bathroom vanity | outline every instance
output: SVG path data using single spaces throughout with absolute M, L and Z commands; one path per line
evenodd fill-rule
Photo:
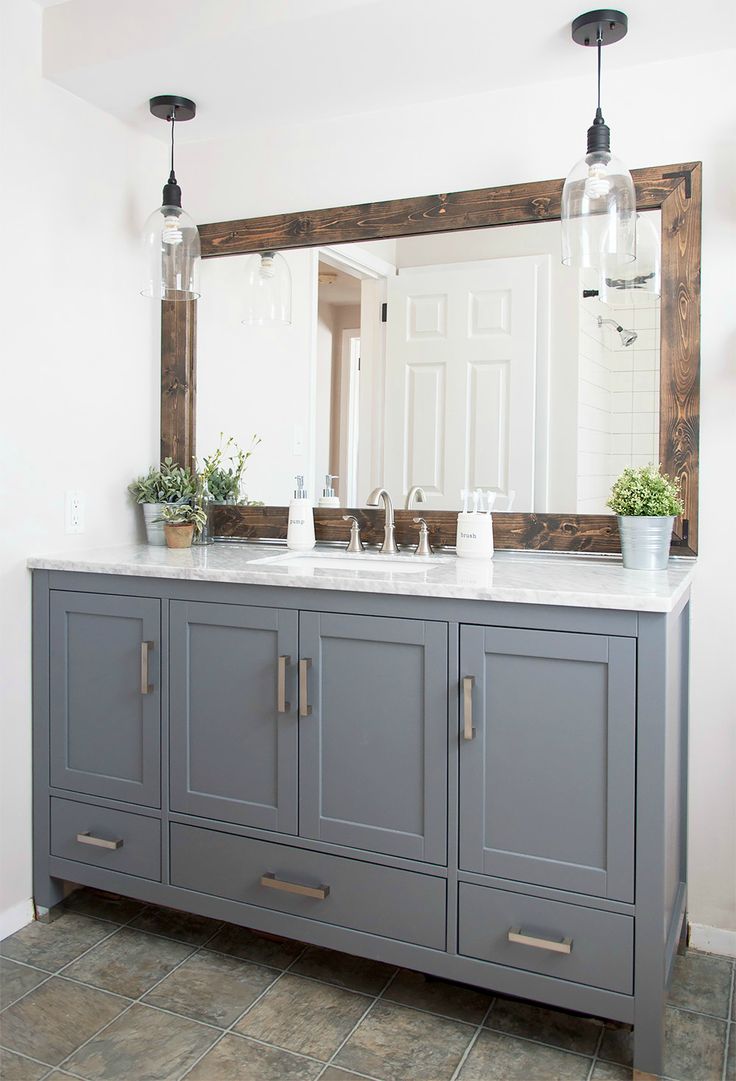
M 34 623 L 35 900 L 42 907 L 59 902 L 65 879 L 560 1007 L 634 1024 L 636 1069 L 660 1072 L 667 977 L 683 930 L 686 895 L 686 763 L 689 594 L 693 562 L 673 559 L 667 573 L 624 572 L 618 559 L 502 553 L 483 565 L 442 555 L 428 561 L 319 551 L 297 558 L 278 549 L 232 543 L 179 553 L 139 546 L 33 561 Z

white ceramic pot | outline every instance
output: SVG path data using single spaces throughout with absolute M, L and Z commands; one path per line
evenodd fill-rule
M 628 569 L 645 570 L 662 570 L 667 569 L 674 516 L 617 516 L 624 567 Z
M 166 546 L 166 541 L 164 531 L 164 522 L 155 520 L 161 518 L 163 508 L 165 504 L 155 503 L 157 504 L 142 504 L 147 540 L 147 544 L 158 546 Z

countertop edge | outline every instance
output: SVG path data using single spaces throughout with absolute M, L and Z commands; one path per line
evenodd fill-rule
M 340 578 L 316 578 L 312 576 L 291 574 L 280 577 L 277 581 L 269 580 L 269 571 L 241 571 L 148 566 L 110 562 L 88 562 L 82 558 L 48 557 L 38 556 L 27 558 L 27 569 L 77 573 L 90 573 L 133 577 L 291 588 L 456 600 L 539 605 L 666 614 L 675 609 L 684 594 L 691 586 L 691 574 L 675 587 L 667 597 L 635 597 L 625 593 L 600 593 L 521 588 L 517 587 L 492 587 L 403 582 L 381 582 Z

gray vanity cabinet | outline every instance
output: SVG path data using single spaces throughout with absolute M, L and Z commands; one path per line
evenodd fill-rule
M 636 688 L 636 644 L 633 638 L 494 627 L 461 627 L 460 867 L 467 871 L 628 902 L 634 899 L 634 812 Z
M 57 788 L 152 807 L 160 806 L 161 673 L 161 607 L 159 599 L 51 590 L 49 603 L 50 783 Z
M 292 834 L 297 832 L 297 766 L 298 744 L 296 669 L 298 646 L 298 613 L 267 607 L 170 601 L 170 803 L 173 810 L 216 820 Z
M 405 619 L 304 612 L 300 613 L 300 663 L 304 682 L 300 691 L 300 831 L 302 837 L 429 862 L 446 862 L 447 805 L 447 625 L 442 623 Z

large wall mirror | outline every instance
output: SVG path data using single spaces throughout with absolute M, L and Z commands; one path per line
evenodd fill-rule
M 492 491 L 507 523 L 500 522 L 500 546 L 617 550 L 617 534 L 606 504 L 612 482 L 625 466 L 658 462 L 681 478 L 688 508 L 674 541 L 684 553 L 696 551 L 700 206 L 697 164 L 635 172 L 641 231 L 661 259 L 658 283 L 649 258 L 638 260 L 637 274 L 606 278 L 560 265 L 559 181 L 296 215 L 203 226 L 202 299 L 196 304 L 164 305 L 162 442 L 164 450 L 182 459 L 181 449 L 213 450 L 224 431 L 247 449 L 256 435 L 261 441 L 249 463 L 245 485 L 250 506 L 220 515 L 221 533 L 257 536 L 259 520 L 275 526 L 300 474 L 316 503 L 330 475 L 342 508 L 360 508 L 375 485 L 387 486 L 398 508 L 419 508 L 433 520 L 437 540 L 448 539 L 465 489 Z M 273 246 L 289 265 L 292 287 L 291 323 L 267 326 L 245 324 L 248 259 Z
M 198 318 L 198 390 L 195 433 L 200 451 L 215 445 L 223 429 L 247 447 L 256 433 L 262 440 L 246 474 L 248 497 L 272 506 L 287 502 L 297 473 L 305 475 L 310 493 L 318 495 L 330 475 L 342 507 L 360 506 L 374 486 L 385 485 L 401 507 L 418 487 L 428 509 L 458 511 L 463 489 L 494 491 L 498 510 L 605 514 L 610 484 L 623 467 L 659 460 L 659 291 L 656 277 L 625 289 L 634 276 L 611 280 L 604 297 L 597 276 L 560 265 L 560 223 L 556 221 L 284 252 L 292 280 L 292 325 L 243 326 L 248 255 L 204 262 Z M 660 211 L 649 211 L 646 224 L 659 243 Z

